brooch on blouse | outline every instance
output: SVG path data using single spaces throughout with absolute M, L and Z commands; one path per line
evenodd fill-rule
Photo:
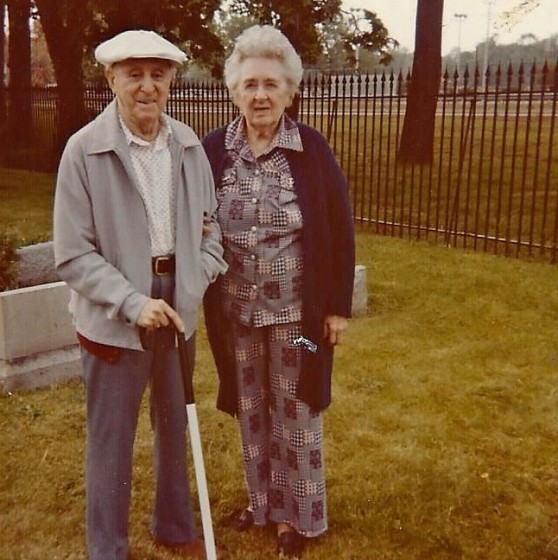
M 310 352 L 315 353 L 317 352 L 317 348 L 318 348 L 316 344 L 310 340 L 302 336 L 299 337 L 293 340 L 293 345 L 303 347 Z

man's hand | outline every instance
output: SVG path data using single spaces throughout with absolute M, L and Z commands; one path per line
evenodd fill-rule
M 331 315 L 327 316 L 324 322 L 324 332 L 323 337 L 332 345 L 337 345 L 341 343 L 341 336 L 343 332 L 347 328 L 348 324 L 348 319 L 340 316 Z
M 137 325 L 144 328 L 150 332 L 158 328 L 168 326 L 172 324 L 180 332 L 184 332 L 185 328 L 181 319 L 175 310 L 167 303 L 162 299 L 149 299 L 143 308 L 137 321 Z

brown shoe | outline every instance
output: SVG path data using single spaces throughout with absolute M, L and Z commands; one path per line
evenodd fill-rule
M 163 548 L 171 552 L 178 557 L 181 558 L 193 560 L 206 560 L 204 540 L 198 538 L 194 541 L 173 543 L 164 541 L 154 536 L 153 540 L 156 546 Z

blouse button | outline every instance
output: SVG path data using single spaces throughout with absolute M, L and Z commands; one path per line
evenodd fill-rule
M 250 257 L 253 262 L 256 258 L 256 255 L 252 254 L 251 253 Z
M 251 226 L 250 230 L 253 232 L 257 231 L 257 227 L 255 226 Z
M 254 204 L 258 203 L 257 202 L 257 197 L 256 199 L 255 197 L 251 199 L 251 202 Z

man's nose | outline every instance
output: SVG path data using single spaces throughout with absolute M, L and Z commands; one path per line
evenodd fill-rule
M 150 92 L 154 90 L 155 88 L 155 83 L 153 79 L 149 76 L 144 76 L 141 81 L 141 89 L 146 92 Z

